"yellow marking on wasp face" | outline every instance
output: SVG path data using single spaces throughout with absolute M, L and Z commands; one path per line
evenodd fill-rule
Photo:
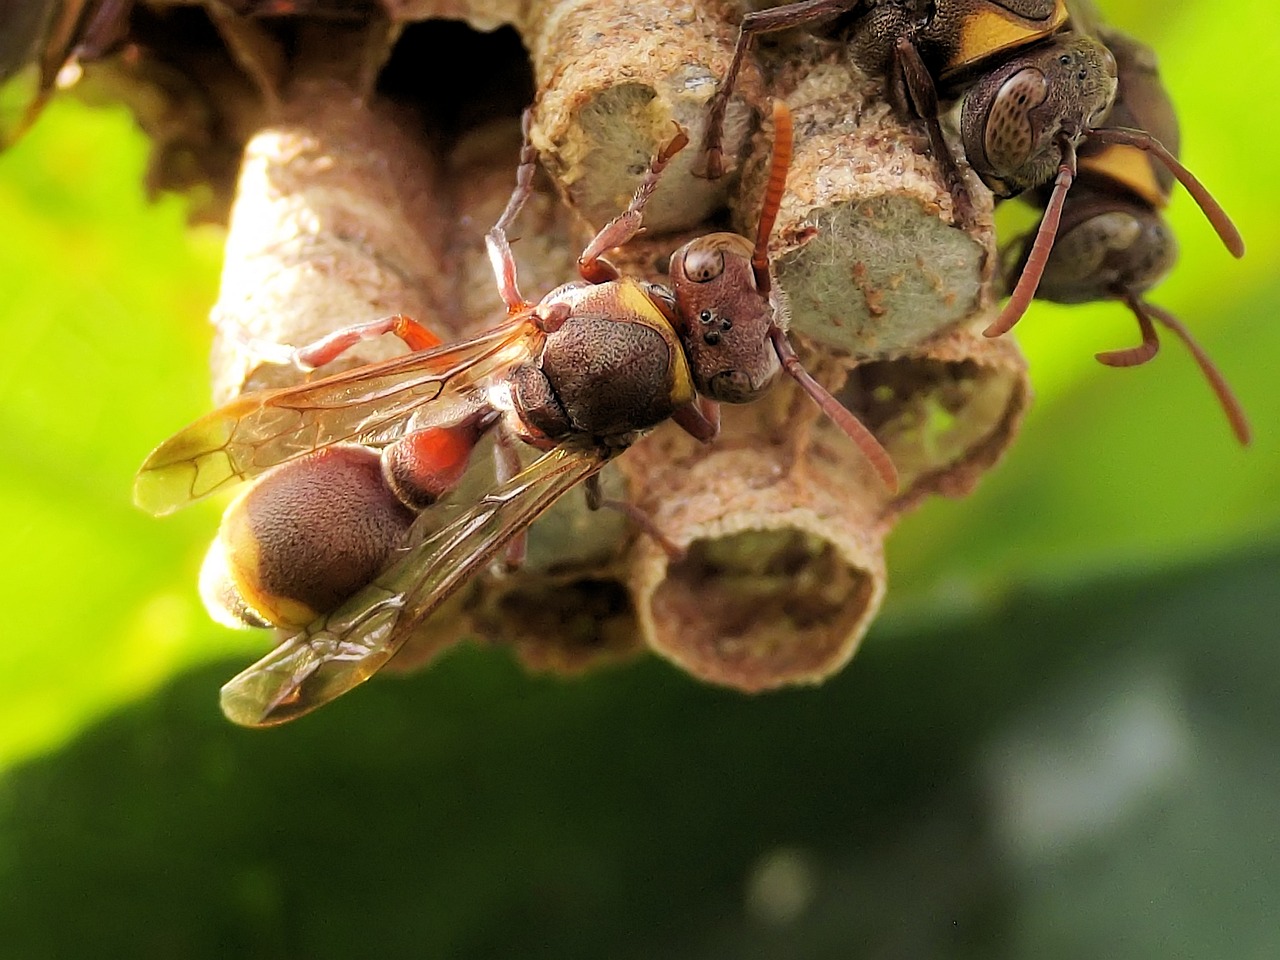
M 672 360 L 671 367 L 672 384 L 671 399 L 676 405 L 682 405 L 691 401 L 697 396 L 685 351 L 677 333 L 643 287 L 634 278 L 624 278 L 619 281 L 617 290 L 619 304 L 628 312 L 634 315 L 635 319 L 660 333 L 667 342 Z
M 1102 151 L 1081 158 L 1079 164 L 1081 170 L 1101 175 L 1119 183 L 1139 196 L 1157 209 L 1167 206 L 1169 197 L 1159 180 L 1150 160 L 1144 151 L 1127 145 L 1107 144 Z
M 963 19 L 960 37 L 951 61 L 943 66 L 943 76 L 950 74 L 993 57 L 1002 52 L 1024 46 L 1051 34 L 1066 22 L 1068 16 L 1064 0 L 1058 0 L 1053 14 L 1044 24 L 1030 25 L 1006 11 L 983 6 Z

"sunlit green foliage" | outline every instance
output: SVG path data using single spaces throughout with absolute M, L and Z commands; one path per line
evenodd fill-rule
M 103 711 L 151 690 L 178 670 L 223 652 L 242 639 L 210 627 L 191 588 L 201 553 L 200 540 L 217 521 L 209 509 L 159 524 L 131 507 L 131 476 L 154 442 L 208 407 L 206 314 L 216 292 L 220 233 L 187 229 L 183 204 L 171 196 L 150 204 L 143 194 L 146 145 L 123 110 L 91 111 L 73 102 L 56 102 L 16 150 L 0 156 L 0 330 L 0 422 L 7 452 L 0 462 L 0 553 L 5 559 L 0 606 L 6 613 L 6 642 L 0 646 L 0 764 L 51 746 Z

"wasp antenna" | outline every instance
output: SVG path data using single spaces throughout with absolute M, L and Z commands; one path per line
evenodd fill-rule
M 1126 298 L 1127 305 L 1140 317 L 1147 316 L 1158 321 L 1169 329 L 1184 342 L 1209 383 L 1225 413 L 1235 436 L 1242 446 L 1248 446 L 1251 441 L 1251 429 L 1241 405 L 1219 370 L 1184 325 L 1170 313 L 1135 296 Z
M 896 468 L 889 454 L 870 430 L 807 372 L 796 355 L 783 330 L 775 325 L 770 328 L 770 336 L 783 368 L 817 404 L 823 413 L 847 435 L 869 461 L 890 493 L 897 494 L 899 487 L 899 480 Z
M 1153 324 L 1149 316 L 1135 307 L 1131 301 L 1134 298 L 1126 297 L 1125 302 L 1131 307 L 1138 322 L 1142 336 L 1142 343 L 1135 347 L 1096 353 L 1095 358 L 1104 365 L 1118 368 L 1142 365 L 1154 358 L 1159 350 L 1159 339 Z
M 1144 131 L 1125 128 L 1102 128 L 1089 131 L 1089 137 L 1104 142 L 1131 146 L 1151 153 L 1170 170 L 1193 198 L 1229 252 L 1236 258 L 1242 258 L 1245 252 L 1244 241 L 1230 217 L 1200 181 L 1156 139 Z
M 1074 181 L 1076 170 L 1076 151 L 1071 139 L 1063 139 L 1063 158 L 1053 190 L 1032 245 L 1010 299 L 994 322 L 984 330 L 984 337 L 995 338 L 1005 334 L 1020 320 L 1033 299 L 1054 244 L 1066 195 Z
M 793 125 L 791 113 L 785 102 L 774 98 L 772 112 L 774 135 L 769 174 L 757 229 L 757 237 L 751 260 L 752 268 L 757 288 L 762 296 L 767 296 L 771 288 L 768 254 L 768 244 L 781 203 L 793 150 Z

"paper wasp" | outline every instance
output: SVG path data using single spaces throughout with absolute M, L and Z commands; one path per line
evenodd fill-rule
M 1040 275 L 1035 297 L 1067 304 L 1117 298 L 1133 311 L 1142 333 L 1142 345 L 1097 354 L 1099 362 L 1118 367 L 1139 365 L 1153 358 L 1160 346 L 1154 323 L 1167 327 L 1186 344 L 1215 393 L 1239 442 L 1248 444 L 1251 432 L 1240 405 L 1218 370 L 1184 326 L 1168 312 L 1146 301 L 1142 295 L 1165 277 L 1177 258 L 1177 242 L 1160 212 L 1167 205 L 1176 179 L 1168 162 L 1158 163 L 1139 143 L 1085 141 L 1078 152 L 1078 177 L 1075 187 L 1062 203 L 1052 252 L 1045 253 L 1038 231 L 1015 242 L 1008 275 L 1022 278 L 994 333 L 1003 332 L 1025 310 L 1028 278 Z M 1177 117 L 1157 71 L 1154 53 L 1142 44 L 1114 30 L 1101 28 L 1099 32 L 1118 64 L 1118 95 L 1107 122 L 1114 127 L 1146 132 L 1175 158 L 1180 148 Z M 1218 217 L 1230 228 L 1223 212 L 1206 194 L 1197 198 L 1211 218 Z M 1183 179 L 1190 189 L 1204 192 L 1198 181 Z M 1034 271 L 1027 268 L 1033 255 L 1040 260 Z
M 1171 267 L 1176 244 L 1156 211 L 1166 205 L 1175 179 L 1190 192 L 1230 253 L 1242 257 L 1245 245 L 1230 219 L 1199 181 L 1177 159 L 1177 121 L 1155 70 L 1150 52 L 1117 33 L 1099 28 L 1085 3 L 1060 0 L 805 0 L 747 14 L 743 19 L 731 67 L 711 106 L 706 144 L 710 172 L 719 169 L 719 137 L 728 96 L 747 49 L 757 34 L 829 21 L 847 41 L 851 60 L 865 71 L 886 77 L 890 98 L 901 112 L 925 121 L 934 155 L 950 181 L 962 219 L 967 203 L 959 168 L 939 123 L 939 91 L 959 98 L 958 125 L 964 155 L 972 169 L 999 199 L 1035 190 L 1044 210 L 1038 229 L 1023 243 L 1010 276 L 1010 301 L 983 333 L 992 338 L 1010 331 L 1028 307 L 1047 271 L 1051 274 L 1045 298 L 1069 302 L 1112 297 L 1124 300 L 1137 315 L 1143 334 L 1142 347 L 1099 355 L 1101 362 L 1121 366 L 1146 362 L 1158 348 L 1153 320 L 1168 327 L 1187 343 L 1218 397 L 1239 440 L 1248 442 L 1248 423 L 1222 377 L 1178 321 L 1139 297 Z M 1071 234 L 1070 249 L 1053 257 L 1055 239 L 1064 221 Z M 1120 238 L 1116 232 L 1141 231 L 1141 237 Z
M 1060 163 L 1063 136 L 1077 142 L 1085 129 L 1105 115 L 1115 91 L 1114 63 L 1105 47 L 1089 37 L 1071 32 L 1065 0 L 802 0 L 747 14 L 742 20 L 731 66 L 711 105 L 706 144 L 708 173 L 718 176 L 724 111 L 743 59 L 755 36 L 795 27 L 830 23 L 829 31 L 845 40 L 850 60 L 866 74 L 885 78 L 888 96 L 901 115 L 925 122 L 933 155 L 942 166 L 964 216 L 969 205 L 962 178 L 939 121 L 939 97 L 959 98 L 961 138 L 969 164 L 994 193 L 1006 198 L 1052 179 Z
M 900 113 L 925 122 L 933 154 L 951 185 L 960 221 L 971 207 L 957 163 L 939 121 L 939 93 L 959 99 L 957 124 L 966 161 L 997 198 L 1008 198 L 1053 182 L 1041 224 L 1005 310 L 985 331 L 987 336 L 1000 336 L 1015 324 L 1033 297 L 1053 243 L 1065 199 L 1077 173 L 1079 148 L 1102 152 L 1113 145 L 1144 151 L 1164 165 L 1191 193 L 1230 252 L 1243 256 L 1243 242 L 1231 221 L 1203 187 L 1148 130 L 1106 125 L 1117 89 L 1117 64 L 1106 44 L 1083 29 L 1085 16 L 1074 14 L 1066 0 L 805 0 L 745 15 L 731 65 L 711 106 L 705 147 L 709 174 L 720 170 L 719 143 L 727 101 L 744 56 L 757 34 L 830 21 L 847 42 L 851 60 L 868 74 L 886 77 L 889 95 Z
M 596 473 L 646 431 L 669 419 L 708 442 L 718 434 L 717 402 L 744 403 L 763 396 L 785 370 L 862 450 L 888 487 L 897 488 L 893 463 L 873 435 L 804 371 L 785 334 L 785 318 L 770 275 L 767 247 L 785 185 L 792 141 L 790 112 L 777 101 L 773 154 L 755 241 L 722 232 L 686 243 L 670 257 L 670 288 L 622 276 L 602 255 L 630 240 L 641 229 L 643 210 L 666 164 L 688 141 L 683 129 L 657 154 L 627 209 L 597 233 L 577 261 L 582 280 L 563 285 L 535 303 L 521 296 L 507 234 L 531 191 L 538 156 L 528 141 L 528 114 L 516 187 L 502 215 L 485 240 L 508 318 L 504 323 L 467 341 L 421 349 L 431 336 L 406 318 L 392 318 L 337 333 L 298 352 L 306 365 L 328 362 L 360 338 L 394 332 L 415 349 L 409 354 L 293 387 L 248 394 L 189 426 L 154 451 L 138 473 L 134 500 L 153 513 L 165 513 L 219 490 L 352 443 L 381 450 L 381 472 L 406 503 L 421 507 L 448 485 L 481 434 L 496 429 L 500 447 L 517 439 L 546 452 L 525 470 L 502 470 L 498 485 L 441 526 L 432 508 L 423 510 L 387 565 L 368 582 L 223 687 L 222 709 L 234 722 L 254 726 L 280 723 L 306 713 L 360 684 L 390 660 L 424 619 L 560 497 L 579 484 L 591 485 Z M 446 456 L 435 456 L 444 430 L 451 438 Z M 281 563 L 293 562 L 286 542 Z M 285 498 L 305 502 L 305 492 Z

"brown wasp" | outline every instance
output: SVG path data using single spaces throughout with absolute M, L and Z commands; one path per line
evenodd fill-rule
M 1107 122 L 1114 127 L 1144 132 L 1170 155 L 1157 164 L 1149 147 L 1139 142 L 1085 140 L 1078 153 L 1078 176 L 1072 193 L 1059 203 L 1060 221 L 1048 227 L 1058 235 L 1050 253 L 1040 239 L 1045 227 L 1015 243 L 1010 275 L 1023 278 L 992 333 L 1001 334 L 1019 318 L 1031 293 L 1040 298 L 1068 304 L 1115 298 L 1126 304 L 1136 317 L 1143 338 L 1140 346 L 1100 353 L 1096 359 L 1109 366 L 1123 367 L 1143 364 L 1155 356 L 1160 346 L 1154 323 L 1164 325 L 1187 345 L 1224 409 L 1236 438 L 1244 445 L 1250 441 L 1249 426 L 1240 405 L 1216 367 L 1177 318 L 1145 300 L 1142 295 L 1165 277 L 1177 258 L 1177 243 L 1160 211 L 1167 205 L 1178 170 L 1179 131 L 1175 112 L 1157 72 L 1155 55 L 1149 48 L 1115 30 L 1103 29 L 1101 35 L 1118 64 L 1118 95 Z M 1189 173 L 1178 176 L 1188 187 L 1222 234 L 1240 241 L 1223 212 Z M 1039 286 L 1029 288 L 1028 278 L 1039 276 Z
M 521 296 L 507 233 L 531 192 L 537 156 L 526 135 L 515 189 L 505 210 L 485 239 L 508 319 L 494 329 L 462 342 L 431 347 L 431 334 L 399 316 L 344 330 L 298 352 L 307 367 L 329 361 L 360 339 L 392 332 L 406 341 L 414 352 L 292 387 L 246 395 L 196 422 L 157 448 L 141 467 L 134 491 L 140 507 L 166 513 L 206 495 L 265 473 L 262 484 L 301 461 L 322 477 L 334 476 L 332 464 L 308 462 L 317 457 L 347 458 L 348 443 L 380 450 L 378 467 L 399 500 L 418 508 L 454 484 L 479 436 L 496 428 L 499 452 L 516 438 L 546 452 L 523 471 L 509 458 L 494 488 L 441 525 L 435 510 L 425 509 L 372 577 L 223 687 L 222 709 L 234 722 L 254 726 L 280 723 L 307 713 L 368 679 L 399 651 L 415 627 L 569 489 L 586 482 L 590 502 L 595 474 L 646 431 L 668 419 L 708 442 L 718 434 L 717 402 L 744 403 L 764 395 L 785 370 L 863 451 L 888 487 L 897 488 L 893 463 L 872 434 L 804 371 L 786 336 L 784 316 L 770 276 L 767 245 L 785 185 L 792 144 L 790 112 L 779 102 L 774 106 L 775 142 L 755 243 L 735 234 L 715 233 L 688 242 L 670 257 L 670 288 L 622 276 L 602 255 L 637 235 L 644 208 L 670 158 L 688 142 L 683 129 L 658 153 L 627 209 L 597 233 L 577 261 L 582 280 L 562 285 L 535 304 Z M 286 475 L 282 496 L 288 516 L 303 511 L 317 484 Z M 229 539 L 247 554 L 278 548 L 258 528 Z M 276 535 L 281 560 L 260 567 L 299 566 L 288 529 Z M 283 606 L 285 617 L 314 612 L 307 602 Z

